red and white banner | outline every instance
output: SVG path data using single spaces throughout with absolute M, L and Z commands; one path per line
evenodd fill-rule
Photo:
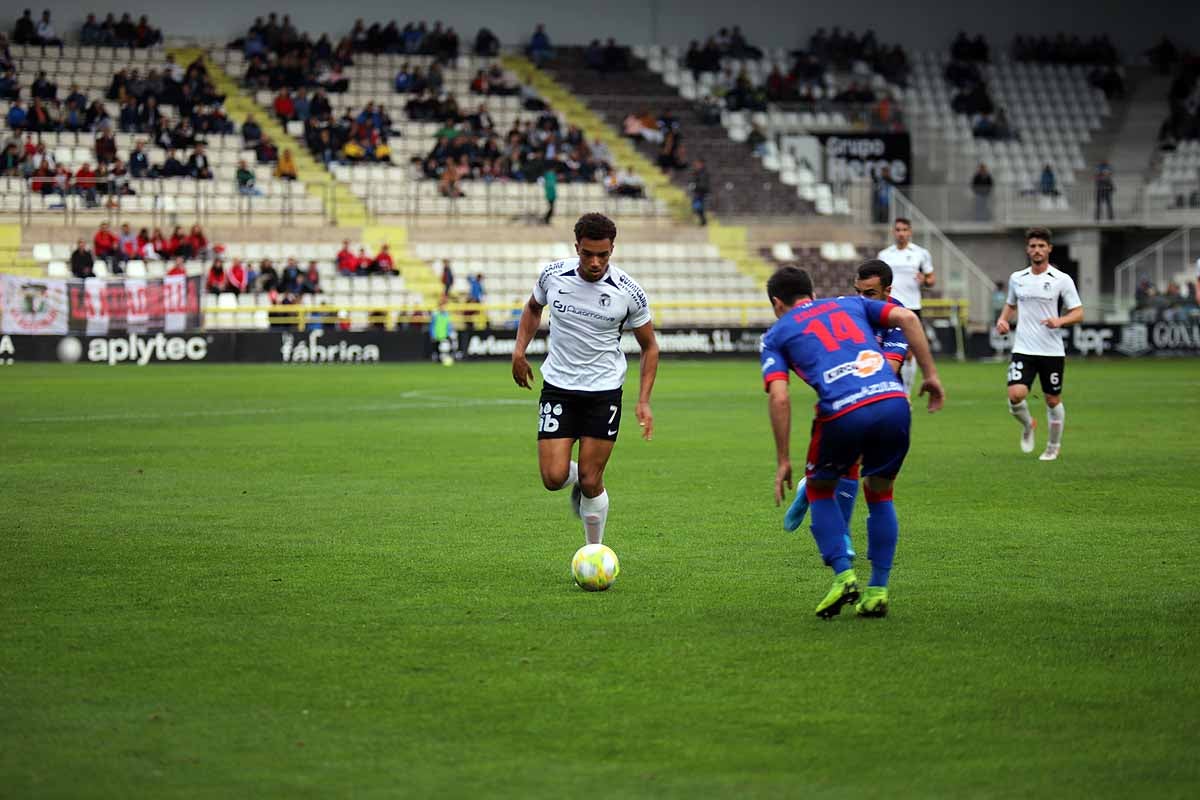
M 8 334 L 65 334 L 68 330 L 69 311 L 67 281 L 60 279 L 31 278 L 4 274 L 0 283 L 0 332 Z
M 199 329 L 201 321 L 201 277 L 179 275 L 156 279 L 129 278 L 116 280 L 95 278 L 69 281 L 70 331 L 90 335 L 104 335 L 116 331 L 175 333 Z

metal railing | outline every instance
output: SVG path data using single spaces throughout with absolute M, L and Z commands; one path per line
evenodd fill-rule
M 993 282 L 982 269 L 945 236 L 933 220 L 903 193 L 897 189 L 892 191 L 889 212 L 889 221 L 893 222 L 898 217 L 905 217 L 913 222 L 913 241 L 930 252 L 941 290 L 944 296 L 966 300 L 969 325 L 978 328 L 987 328 L 991 322 L 991 295 L 993 291 Z
M 1136 308 L 1138 284 L 1143 280 L 1149 280 L 1160 293 L 1180 272 L 1192 276 L 1195 262 L 1200 255 L 1200 241 L 1193 241 L 1197 228 L 1185 227 L 1177 230 L 1124 261 L 1115 268 L 1115 280 L 1114 303 L 1119 313 L 1128 313 Z
M 312 196 L 288 181 L 279 181 L 273 194 L 218 193 L 213 180 L 182 180 L 156 178 L 122 179 L 96 179 L 94 185 L 72 178 L 66 189 L 57 187 L 49 178 L 37 181 L 45 188 L 34 190 L 35 178 L 27 178 L 22 181 L 17 213 L 23 225 L 60 218 L 64 225 L 76 225 L 81 213 L 98 213 L 111 223 L 118 223 L 134 213 L 141 218 L 149 216 L 155 226 L 207 224 L 214 215 L 235 216 L 242 225 L 252 224 L 256 217 L 265 216 L 286 226 L 294 225 L 297 217 L 314 216 L 302 209 L 301 201 Z M 324 223 L 333 219 L 335 205 L 332 187 L 323 187 L 320 218 Z M 44 204 L 39 198 L 49 198 L 49 205 Z M 136 189 L 131 193 L 125 190 L 135 185 Z M 267 200 L 279 200 L 278 205 Z

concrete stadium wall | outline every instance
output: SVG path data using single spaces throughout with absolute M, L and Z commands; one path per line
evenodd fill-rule
M 120 6 L 136 16 L 144 13 L 172 34 L 206 38 L 231 38 L 243 32 L 256 16 L 271 12 L 288 13 L 301 30 L 346 32 L 358 16 L 367 21 L 437 19 L 455 27 L 464 38 L 473 37 L 480 25 L 489 25 L 506 44 L 525 41 L 537 22 L 544 22 L 554 42 L 577 43 L 612 36 L 625 43 L 685 44 L 692 39 L 700 39 L 724 25 L 740 24 L 752 42 L 768 46 L 795 46 L 820 27 L 838 26 L 860 32 L 872 27 L 881 40 L 919 49 L 945 48 L 958 29 L 986 32 L 993 44 L 1007 46 L 1014 34 L 1071 31 L 1087 36 L 1107 32 L 1128 57 L 1137 55 L 1168 30 L 1177 42 L 1200 41 L 1200 14 L 1186 12 L 1186 5 L 1160 0 L 1132 3 L 1115 0 L 1093 0 L 1082 14 L 1078 4 L 1019 0 L 998 4 L 990 0 L 924 0 L 886 5 L 868 0 L 814 0 L 804 3 L 781 0 L 741 0 L 737 3 L 708 0 L 609 0 L 583 3 L 578 0 L 456 0 L 409 0 L 401 5 L 389 0 L 359 0 L 347 7 L 313 0 L 209 0 L 205 2 L 165 3 L 160 0 L 129 0 Z M 33 8 L 51 7 L 60 33 L 77 26 L 88 13 L 103 10 L 90 0 L 62 0 Z M 10 4 L 3 25 L 8 29 L 22 5 Z

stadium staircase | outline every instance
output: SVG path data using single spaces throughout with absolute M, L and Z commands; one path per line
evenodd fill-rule
M 41 264 L 32 258 L 28 253 L 24 253 L 22 247 L 22 230 L 20 224 L 5 224 L 0 226 L 0 272 L 31 277 L 43 275 L 44 269 Z
M 325 202 L 327 212 L 338 226 L 358 227 L 368 224 L 368 215 L 365 206 L 344 187 L 334 181 L 332 175 L 313 159 L 309 152 L 297 147 L 294 151 L 299 180 L 303 181 L 308 191 Z M 190 64 L 198 57 L 202 57 L 211 80 L 218 91 L 226 96 L 224 106 L 228 117 L 239 127 L 248 115 L 254 114 L 265 135 L 277 142 L 291 141 L 286 131 L 274 117 L 263 114 L 252 98 L 243 93 L 236 80 L 231 77 L 203 50 L 196 48 L 169 49 L 178 64 Z
M 692 215 L 689 196 L 676 185 L 643 153 L 569 88 L 561 83 L 554 74 L 539 69 L 523 56 L 510 55 L 501 59 L 504 66 L 533 88 L 553 107 L 563 113 L 569 123 L 578 126 L 590 140 L 598 139 L 608 147 L 617 166 L 627 167 L 640 177 L 650 195 L 666 202 L 675 217 L 682 222 L 691 221 Z M 722 258 L 734 262 L 740 272 L 757 280 L 763 280 L 772 273 L 772 267 L 748 246 L 746 227 L 722 224 L 714 215 L 710 215 L 707 230 L 709 241 L 717 247 Z M 609 91 L 627 89 L 633 93 L 643 77 L 658 80 L 643 68 L 636 78 L 627 73 L 619 88 L 611 85 Z M 566 48 L 564 58 L 570 58 L 571 48 Z M 686 103 L 676 95 L 674 100 Z M 666 92 L 673 91 L 664 85 Z

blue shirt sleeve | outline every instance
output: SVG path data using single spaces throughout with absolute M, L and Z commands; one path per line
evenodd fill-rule
M 788 382 L 788 366 L 782 350 L 776 343 L 775 331 L 771 330 L 764 335 L 760 349 L 760 359 L 761 369 L 765 390 L 772 381 L 780 380 Z

